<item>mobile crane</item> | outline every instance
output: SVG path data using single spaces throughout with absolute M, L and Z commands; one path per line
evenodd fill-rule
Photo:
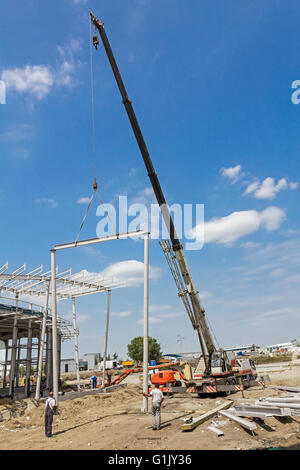
M 203 370 L 198 377 L 198 385 L 195 383 L 195 389 L 199 394 L 206 390 L 206 387 L 211 385 L 214 389 L 214 385 L 235 387 L 238 379 L 239 383 L 244 377 L 248 377 L 248 384 L 253 377 L 255 368 L 253 363 L 245 375 L 241 369 L 234 370 L 235 359 L 221 349 L 217 350 L 212 337 L 198 291 L 193 279 L 181 244 L 178 238 L 174 224 L 160 184 L 133 108 L 132 103 L 129 98 L 116 62 L 102 22 L 90 11 L 90 19 L 95 28 L 95 34 L 93 38 L 93 44 L 97 51 L 99 44 L 98 31 L 112 69 L 126 111 L 141 154 L 165 224 L 169 233 L 171 243 L 167 240 L 160 243 L 178 289 L 178 295 L 182 301 L 192 324 L 198 335 L 204 363 Z

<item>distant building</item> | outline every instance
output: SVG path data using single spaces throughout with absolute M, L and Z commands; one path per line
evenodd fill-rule
M 75 359 L 61 359 L 61 373 L 77 372 L 76 371 L 76 364 Z
M 88 365 L 88 370 L 92 370 L 97 368 L 97 366 L 101 359 L 100 353 L 87 353 L 83 355 L 83 360 L 87 361 Z
M 291 350 L 292 346 L 292 344 L 291 342 L 287 342 L 285 343 L 280 343 L 272 345 L 267 346 L 266 348 L 267 352 L 271 353 L 274 352 L 285 352 Z
M 300 347 L 300 340 L 295 339 L 289 342 L 281 343 L 267 346 L 266 349 L 268 353 L 277 352 L 286 352 L 297 351 Z
M 83 358 L 79 360 L 79 370 L 92 370 L 97 369 L 97 366 L 100 361 L 101 358 L 100 353 L 86 353 L 88 354 L 84 354 Z M 63 373 L 76 372 L 76 363 L 74 358 L 70 358 L 72 359 L 62 359 L 61 362 L 61 372 Z

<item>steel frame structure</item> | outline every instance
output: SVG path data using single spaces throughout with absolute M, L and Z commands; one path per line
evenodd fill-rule
M 6 389 L 6 375 L 8 367 L 10 367 L 9 394 L 13 399 L 15 389 L 19 387 L 19 368 L 21 364 L 26 363 L 25 395 L 30 395 L 30 373 L 32 365 L 37 364 L 38 371 L 35 398 L 39 399 L 42 379 L 43 357 L 45 352 L 46 374 L 46 388 L 50 387 L 52 382 L 53 368 L 52 360 L 53 352 L 51 344 L 53 340 L 52 328 L 53 320 L 48 308 L 49 296 L 51 292 L 51 271 L 44 272 L 42 265 L 27 273 L 25 264 L 11 273 L 8 272 L 8 261 L 0 269 L 0 297 L 5 300 L 5 304 L 0 304 L 0 338 L 5 342 L 5 359 L 3 365 L 4 372 L 3 389 Z M 73 319 L 73 324 L 60 316 L 56 316 L 57 338 L 56 344 L 59 358 L 56 357 L 58 371 L 60 376 L 60 360 L 61 342 L 74 339 L 76 360 L 78 367 L 77 380 L 80 389 L 79 373 L 78 337 L 79 333 L 76 322 L 75 299 L 79 297 L 107 291 L 125 285 L 118 281 L 106 278 L 99 274 L 82 271 L 73 275 L 71 269 L 59 273 L 57 269 L 55 274 L 57 285 L 56 294 L 58 299 L 72 299 Z M 23 300 L 29 296 L 37 299 L 43 297 L 44 306 L 36 304 L 30 300 Z M 26 352 L 26 359 L 21 357 L 21 352 L 24 348 Z M 21 344 L 22 338 L 27 338 L 27 345 Z M 32 352 L 37 351 L 36 357 L 32 357 Z M 29 304 L 25 309 L 21 304 Z M 11 297 L 4 297 L 3 292 Z M 11 349 L 10 361 L 8 357 Z M 36 337 L 38 342 L 33 342 Z M 8 344 L 11 339 L 11 346 Z
M 123 239 L 139 236 L 144 238 L 144 350 L 143 365 L 144 383 L 143 389 L 148 392 L 148 335 L 149 313 L 149 233 L 141 230 L 133 231 L 109 236 L 77 241 L 56 245 L 50 250 L 51 262 L 51 293 L 52 315 L 52 337 L 53 341 L 52 345 L 53 353 L 53 393 L 58 406 L 58 380 L 59 376 L 57 354 L 58 331 L 57 324 L 57 298 L 59 294 L 59 289 L 57 289 L 57 282 L 61 282 L 57 276 L 56 259 L 56 252 L 62 250 L 90 245 L 114 240 Z M 110 295 L 111 287 L 107 288 L 108 294 L 107 319 L 105 337 L 105 345 L 107 345 L 108 325 L 110 305 Z M 142 411 L 148 412 L 148 402 L 146 397 L 144 397 Z M 103 364 L 103 384 L 104 386 L 105 368 L 106 357 L 104 357 Z

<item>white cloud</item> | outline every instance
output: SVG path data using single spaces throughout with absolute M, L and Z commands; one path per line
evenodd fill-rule
M 88 204 L 90 202 L 90 198 L 88 197 L 83 197 L 81 198 L 80 198 L 77 200 L 77 204 Z
M 212 293 L 208 291 L 201 291 L 203 292 L 199 292 L 199 295 L 202 300 L 205 299 L 212 297 Z
M 128 174 L 129 177 L 131 177 L 135 176 L 138 171 L 138 168 L 132 167 L 134 168 L 131 168 Z
M 129 260 L 127 261 L 123 261 L 111 264 L 101 273 L 104 277 L 115 278 L 121 281 L 126 282 L 126 285 L 131 287 L 139 285 L 144 282 L 144 263 L 136 260 Z M 149 275 L 150 279 L 159 279 L 161 272 L 160 268 L 150 266 L 149 271 Z
M 298 313 L 299 313 L 299 308 L 295 307 L 297 308 L 284 307 L 284 308 L 270 310 L 268 311 L 264 311 L 262 314 L 263 318 L 264 317 L 285 316 L 286 318 L 289 314 Z
M 78 314 L 76 319 L 78 324 L 80 324 L 84 323 L 90 319 L 90 315 L 86 314 L 82 314 L 80 313 Z
M 59 64 L 55 73 L 55 81 L 57 85 L 66 86 L 70 88 L 77 84 L 75 71 L 81 66 L 80 60 L 76 59 L 75 55 L 81 48 L 81 42 L 73 37 L 69 42 L 67 46 L 57 46 L 58 51 L 61 59 L 61 63 Z
M 223 168 L 220 171 L 222 175 L 223 176 L 227 178 L 232 182 L 230 183 L 234 183 L 240 178 L 241 174 L 241 165 L 236 165 L 235 167 Z
M 166 312 L 168 313 L 164 313 L 160 315 L 160 317 L 161 319 L 176 318 L 182 315 L 180 314 L 182 313 L 174 312 Z
M 151 188 L 153 187 L 147 187 L 142 190 L 139 191 L 137 195 L 133 200 L 133 203 L 137 203 L 141 204 L 148 205 L 156 203 L 156 201 L 153 189 Z
M 230 244 L 234 242 L 238 239 L 244 236 L 257 231 L 262 228 L 268 231 L 272 231 L 277 230 L 285 218 L 285 214 L 283 210 L 277 207 L 270 207 L 261 212 L 253 210 L 246 211 L 234 212 L 227 216 L 213 219 L 205 223 L 204 224 L 204 243 Z M 201 242 L 202 231 L 202 227 L 199 225 L 192 230 L 192 237 Z
M 260 243 L 254 242 L 249 241 L 249 242 L 242 243 L 241 246 L 248 249 L 252 249 L 260 247 Z
M 67 47 L 57 46 L 60 57 L 60 61 L 55 69 L 49 65 L 32 65 L 28 64 L 21 68 L 16 67 L 7 69 L 2 72 L 1 77 L 7 88 L 20 94 L 27 94 L 38 100 L 44 99 L 50 92 L 53 86 L 63 86 L 71 88 L 76 84 L 76 73 L 77 67 L 81 64 L 80 61 L 75 59 L 75 53 L 81 49 L 81 43 L 77 39 L 71 38 Z
M 162 320 L 160 318 L 154 317 L 149 317 L 149 321 L 150 325 L 152 323 L 160 323 Z M 137 323 L 142 324 L 144 323 L 144 319 L 142 318 L 143 319 L 139 319 L 137 322 Z
M 172 306 L 170 305 L 164 305 L 166 304 L 158 305 L 151 305 L 150 303 L 149 307 L 149 311 L 152 312 L 159 312 L 168 310 L 172 309 Z
M 43 99 L 50 91 L 54 83 L 53 74 L 49 66 L 39 65 L 32 66 L 27 64 L 23 69 L 19 68 L 9 69 L 4 70 L 1 75 L 1 79 L 5 82 L 7 89 L 12 89 L 20 93 L 29 93 L 35 96 L 39 100 Z
M 271 200 L 275 198 L 278 192 L 288 189 L 293 190 L 297 189 L 299 183 L 295 182 L 288 183 L 287 178 L 282 178 L 276 183 L 273 177 L 268 177 L 261 182 L 255 181 L 248 186 L 245 191 L 243 195 L 252 194 L 257 199 L 266 199 Z
M 257 181 L 255 181 L 249 185 L 248 186 L 245 191 L 244 194 L 245 195 L 249 194 L 255 191 L 259 188 L 259 182 Z
M 121 318 L 130 316 L 131 314 L 132 316 L 132 312 L 130 311 L 123 311 L 116 313 L 114 312 L 110 314 L 114 317 L 118 317 Z
M 44 204 L 48 205 L 52 208 L 54 208 L 58 206 L 58 204 L 54 199 L 48 198 L 39 198 L 35 200 L 35 203 L 40 205 Z

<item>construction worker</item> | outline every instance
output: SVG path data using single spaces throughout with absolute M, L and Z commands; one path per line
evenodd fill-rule
M 45 408 L 45 433 L 46 437 L 52 437 L 52 425 L 54 412 L 57 408 L 56 401 L 54 397 L 53 398 L 53 393 L 51 390 L 49 393 L 49 397 L 46 401 Z
M 111 382 L 112 373 L 111 370 L 108 370 L 107 373 L 108 382 L 108 386 L 110 386 Z
M 98 376 L 94 375 L 91 377 L 92 387 L 93 389 L 96 388 L 97 384 L 97 377 Z
M 161 405 L 164 399 L 162 391 L 159 389 L 159 385 L 157 382 L 154 389 L 150 393 L 144 393 L 142 394 L 146 397 L 152 397 L 152 429 L 154 430 L 158 430 L 160 429 L 161 421 Z M 156 420 L 157 418 L 157 422 L 156 424 Z

